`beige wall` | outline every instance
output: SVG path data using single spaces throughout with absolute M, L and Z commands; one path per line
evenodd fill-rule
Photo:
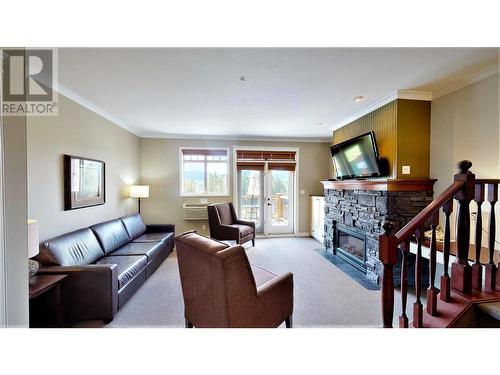
M 127 192 L 126 186 L 137 182 L 139 178 L 139 159 L 140 141 L 138 137 L 63 96 L 59 95 L 58 117 L 32 117 L 27 120 L 28 140 L 28 216 L 39 220 L 41 240 L 102 221 L 118 217 L 136 211 L 136 202 L 126 196 Z M 63 186 L 63 153 L 103 160 L 106 164 L 106 201 L 104 205 L 68 211 L 64 211 Z
M 5 272 L 5 285 L 0 285 L 5 293 L 5 307 L 4 316 L 5 324 L 9 327 L 28 327 L 28 277 L 27 210 L 26 131 L 26 118 L 22 116 L 15 117 L 4 117 L 2 126 L 3 182 L 4 205 L 3 209 L 4 227 L 4 240 L 5 252 L 4 259 L 5 265 L 2 265 Z
M 435 188 L 435 196 L 443 191 L 453 181 L 453 175 L 457 170 L 456 162 L 466 159 L 471 160 L 473 164 L 471 169 L 477 178 L 500 178 L 500 144 L 499 101 L 499 74 L 487 78 L 432 101 L 431 114 L 431 177 L 438 179 Z M 489 204 L 483 204 L 483 225 L 486 230 L 488 224 Z M 500 220 L 497 220 L 497 239 L 500 238 Z M 470 209 L 475 212 L 476 206 L 473 202 Z M 485 236 L 482 244 L 487 244 Z M 498 213 L 500 211 L 500 207 L 496 207 Z M 471 240 L 475 239 L 471 235 Z
M 267 142 L 237 141 L 227 141 L 168 139 L 141 139 L 141 183 L 150 185 L 150 193 L 151 197 L 143 201 L 142 210 L 143 217 L 147 223 L 175 223 L 177 232 L 195 229 L 203 233 L 208 233 L 208 227 L 203 231 L 202 226 L 205 222 L 183 220 L 182 204 L 186 201 L 199 202 L 199 198 L 183 199 L 179 197 L 179 147 L 220 147 L 229 148 L 232 155 L 233 146 L 282 147 L 299 147 L 299 185 L 298 190 L 304 190 L 304 195 L 298 195 L 298 231 L 310 233 L 310 194 L 323 194 L 323 187 L 319 180 L 327 179 L 330 174 L 331 163 L 328 143 Z M 234 200 L 230 197 L 210 198 L 208 202 L 216 202 Z M 232 163 L 231 165 L 230 182 L 230 193 L 233 193 Z

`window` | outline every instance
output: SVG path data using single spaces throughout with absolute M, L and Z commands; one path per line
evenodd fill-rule
M 181 195 L 186 196 L 219 196 L 228 194 L 228 177 L 229 173 L 228 153 L 228 149 L 180 149 L 181 165 Z

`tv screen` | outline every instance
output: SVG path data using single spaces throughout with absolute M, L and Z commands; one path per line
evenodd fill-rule
M 331 152 L 337 178 L 342 179 L 380 176 L 380 172 L 378 164 L 378 154 L 374 134 L 375 133 L 371 132 L 336 145 L 331 147 Z

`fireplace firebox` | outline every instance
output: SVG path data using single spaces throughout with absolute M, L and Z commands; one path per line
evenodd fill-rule
M 356 229 L 336 222 L 335 229 L 335 254 L 353 266 L 360 271 L 366 274 L 366 234 L 362 231 Z

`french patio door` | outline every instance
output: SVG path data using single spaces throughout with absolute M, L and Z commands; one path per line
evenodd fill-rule
M 294 220 L 293 215 L 294 211 L 293 207 L 294 199 L 294 172 L 289 170 L 273 169 L 268 169 L 266 176 L 266 208 L 267 208 L 265 232 L 268 234 L 282 234 L 293 233 L 293 226 Z M 272 164 L 268 167 L 272 168 Z
M 294 229 L 294 209 L 293 205 L 294 201 L 294 170 L 289 170 L 277 169 L 270 163 L 262 163 L 262 164 L 238 168 L 238 198 L 239 218 L 243 220 L 256 222 L 256 233 L 273 234 L 282 234 L 293 233 Z
M 247 221 L 251 221 L 255 223 L 257 233 L 263 233 L 264 229 L 264 166 L 256 167 L 251 167 L 249 166 L 244 169 L 238 169 L 238 195 L 239 219 Z

